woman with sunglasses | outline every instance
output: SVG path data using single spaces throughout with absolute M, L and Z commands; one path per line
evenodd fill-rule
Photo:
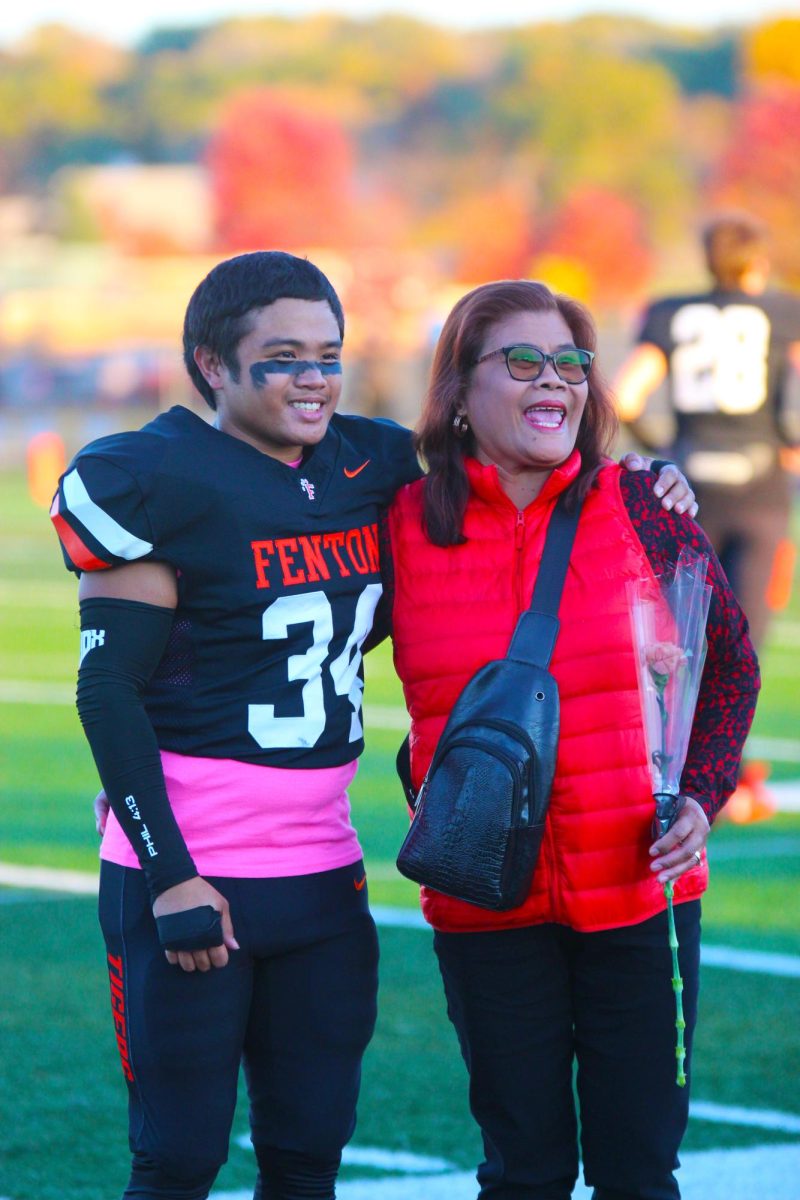
M 680 1195 L 674 1172 L 688 1114 L 688 1089 L 676 1086 L 674 1008 L 663 882 L 674 880 L 689 1069 L 697 1006 L 701 896 L 708 882 L 705 847 L 710 824 L 735 785 L 739 759 L 755 706 L 759 671 L 744 618 L 712 553 L 707 662 L 682 784 L 685 804 L 669 832 L 652 840 L 653 801 L 645 756 L 625 585 L 689 547 L 711 554 L 707 539 L 692 518 L 660 508 L 649 473 L 626 473 L 606 458 L 616 427 L 609 392 L 593 364 L 596 331 L 582 306 L 531 281 L 505 281 L 480 286 L 459 301 L 443 326 L 416 441 L 430 473 L 399 492 L 390 514 L 394 590 L 392 612 L 395 661 L 411 716 L 411 769 L 414 790 L 419 788 L 453 703 L 478 668 L 505 654 L 519 614 L 529 605 L 549 517 L 561 492 L 584 500 L 559 611 L 560 629 L 550 667 L 559 684 L 561 709 L 559 750 L 543 845 L 529 895 L 518 908 L 498 913 L 423 888 L 423 912 L 431 924 L 449 1010 L 470 1076 L 470 1104 L 483 1135 L 485 1158 L 478 1170 L 481 1199 L 568 1200 L 577 1178 L 579 1138 L 572 1077 L 575 1063 L 585 1178 L 596 1200 L 673 1200 Z

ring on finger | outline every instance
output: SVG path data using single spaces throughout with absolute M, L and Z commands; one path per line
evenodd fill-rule
M 693 851 L 693 858 L 695 859 L 698 866 L 702 864 L 702 853 L 698 850 Z

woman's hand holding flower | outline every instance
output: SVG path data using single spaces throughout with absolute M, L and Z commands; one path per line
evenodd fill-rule
M 696 857 L 704 852 L 710 828 L 705 812 L 695 798 L 687 796 L 680 814 L 668 831 L 651 845 L 649 852 L 652 858 L 650 868 L 656 875 L 661 884 L 677 879 L 687 871 L 697 867 L 701 860 Z

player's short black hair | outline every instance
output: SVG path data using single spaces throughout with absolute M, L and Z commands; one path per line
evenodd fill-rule
M 239 365 L 236 352 L 240 341 L 249 331 L 248 314 L 285 298 L 327 302 L 338 324 L 340 336 L 344 337 L 344 312 L 337 293 L 324 273 L 311 262 L 282 251 L 258 251 L 235 256 L 216 265 L 196 288 L 186 310 L 183 332 L 183 355 L 186 368 L 193 383 L 212 409 L 216 408 L 215 395 L 194 361 L 195 348 L 204 345 L 217 353 L 234 378 L 238 378 Z
M 702 232 L 702 239 L 707 266 L 717 285 L 724 289 L 736 289 L 740 284 L 744 275 L 756 265 L 767 258 L 768 250 L 768 233 L 765 225 L 756 218 L 745 212 L 728 212 L 717 215 L 708 222 Z

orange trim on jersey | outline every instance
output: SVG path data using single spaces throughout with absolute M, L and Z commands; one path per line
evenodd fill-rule
M 778 545 L 773 562 L 766 592 L 766 602 L 769 609 L 774 612 L 782 611 L 788 604 L 790 598 L 796 557 L 796 549 L 794 543 L 788 539 L 783 539 Z
M 73 564 L 80 570 L 96 570 L 110 568 L 111 564 L 95 556 L 60 514 L 59 509 L 59 496 L 57 492 L 49 513 L 58 535 Z

